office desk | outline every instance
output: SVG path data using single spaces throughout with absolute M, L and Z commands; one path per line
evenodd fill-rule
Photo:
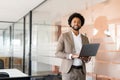
M 30 77 L 28 75 L 17 69 L 0 69 L 0 72 L 5 72 L 9 74 L 9 77 L 3 78 L 1 76 L 0 80 L 30 80 Z
M 8 73 L 10 77 L 24 77 L 28 76 L 28 75 L 17 69 L 0 69 L 0 72 L 4 72 Z

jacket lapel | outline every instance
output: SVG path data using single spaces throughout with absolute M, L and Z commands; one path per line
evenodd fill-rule
M 69 32 L 68 35 L 69 35 L 69 39 L 71 46 L 73 50 L 74 51 L 75 51 L 74 40 L 73 39 L 72 32 Z
M 82 44 L 83 46 L 83 44 L 87 44 L 88 42 L 85 37 L 85 36 L 81 34 Z

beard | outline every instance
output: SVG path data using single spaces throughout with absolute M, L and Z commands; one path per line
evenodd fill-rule
M 72 30 L 73 29 L 76 31 L 80 31 L 78 30 L 82 27 L 76 26 L 72 26 Z

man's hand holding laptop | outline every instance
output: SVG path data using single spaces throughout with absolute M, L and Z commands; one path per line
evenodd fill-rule
M 92 57 L 88 56 L 80 57 L 79 54 L 72 54 L 71 58 L 72 56 L 72 59 L 76 58 L 80 58 L 81 59 L 85 62 L 89 62 L 91 58 Z

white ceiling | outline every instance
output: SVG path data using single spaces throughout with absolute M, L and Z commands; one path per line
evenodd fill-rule
M 0 21 L 4 21 L 15 22 L 21 18 L 25 15 L 31 10 L 42 2 L 44 0 L 0 0 Z

